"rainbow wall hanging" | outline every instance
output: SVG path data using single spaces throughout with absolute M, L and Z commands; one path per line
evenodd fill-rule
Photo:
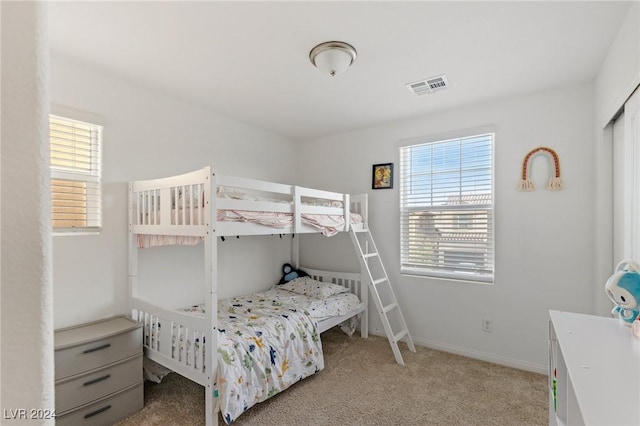
M 550 165 L 553 165 L 552 173 L 550 172 L 549 182 L 547 186 L 548 190 L 554 191 L 563 190 L 563 185 L 560 176 L 560 169 L 559 158 L 557 154 L 553 149 L 546 147 L 539 147 L 530 151 L 525 157 L 523 161 L 521 175 L 521 181 L 519 187 L 519 191 L 532 191 L 535 189 L 530 177 L 530 168 L 533 158 L 542 155 L 548 158 Z

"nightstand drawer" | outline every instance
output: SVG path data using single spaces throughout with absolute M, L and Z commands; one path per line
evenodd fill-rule
M 143 383 L 139 384 L 95 403 L 86 406 L 62 416 L 56 418 L 56 426 L 63 426 L 90 425 L 92 426 L 111 425 L 122 419 L 131 415 L 142 409 L 144 403 L 143 398 Z
M 55 353 L 55 379 L 58 380 L 98 368 L 124 359 L 142 353 L 141 343 L 142 341 L 142 328 L 136 328 L 125 333 L 104 338 L 80 345 L 57 350 Z
M 56 410 L 59 415 L 80 406 L 107 396 L 120 390 L 142 382 L 143 381 L 142 368 L 142 356 L 139 355 L 134 358 L 129 359 L 91 372 L 86 374 L 62 381 L 56 382 L 55 391 Z

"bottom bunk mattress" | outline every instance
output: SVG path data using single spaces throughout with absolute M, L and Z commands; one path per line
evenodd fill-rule
M 322 319 L 343 315 L 363 307 L 358 298 L 339 285 L 320 283 L 304 278 L 262 292 L 218 300 L 218 372 L 217 379 L 219 408 L 225 421 L 228 425 L 250 407 L 269 398 L 299 381 L 322 370 L 324 366 L 322 346 L 317 325 Z M 183 352 L 188 350 L 190 342 L 173 342 L 173 350 Z M 203 305 L 196 305 L 183 310 L 197 315 L 204 314 Z

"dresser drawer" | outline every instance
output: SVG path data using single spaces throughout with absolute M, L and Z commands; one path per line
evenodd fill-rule
M 144 403 L 143 398 L 143 383 L 139 384 L 109 397 L 76 410 L 56 418 L 56 426 L 63 426 L 90 425 L 92 426 L 111 425 L 133 414 L 142 409 Z
M 58 380 L 102 367 L 135 355 L 142 354 L 142 349 L 141 345 L 142 339 L 142 328 L 136 328 L 125 333 L 119 334 L 72 347 L 56 350 L 55 355 L 55 379 Z
M 57 413 L 62 414 L 77 407 L 107 396 L 118 391 L 139 383 L 143 382 L 142 355 L 136 357 L 78 376 L 57 382 L 55 388 L 55 404 Z

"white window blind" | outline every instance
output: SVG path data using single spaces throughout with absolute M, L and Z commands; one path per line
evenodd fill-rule
M 493 187 L 493 133 L 400 147 L 401 243 L 401 273 L 486 282 L 493 282 L 494 262 Z
M 81 231 L 89 232 L 101 230 L 101 166 L 100 159 L 102 126 L 50 115 L 50 160 L 51 182 L 52 220 L 53 231 L 59 233 Z

